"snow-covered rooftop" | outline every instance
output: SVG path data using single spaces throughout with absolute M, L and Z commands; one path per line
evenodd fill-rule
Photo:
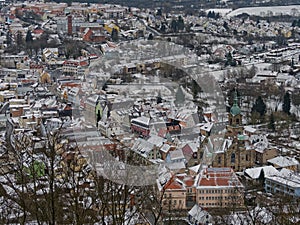
M 299 165 L 299 161 L 294 158 L 287 156 L 278 156 L 276 157 L 268 160 L 268 163 L 270 163 L 279 167 L 282 167 L 295 166 Z

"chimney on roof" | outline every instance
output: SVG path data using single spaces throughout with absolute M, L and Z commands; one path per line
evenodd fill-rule
M 72 35 L 72 15 L 68 15 L 67 20 L 67 27 L 68 35 Z

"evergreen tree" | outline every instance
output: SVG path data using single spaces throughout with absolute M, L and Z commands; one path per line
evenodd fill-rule
M 114 41 L 118 41 L 118 30 L 114 28 L 113 29 L 111 35 L 111 39 Z
M 153 40 L 154 38 L 152 33 L 150 33 L 148 37 L 148 40 Z
M 274 115 L 275 114 L 271 113 L 269 120 L 268 128 L 272 130 L 273 131 L 275 131 L 276 128 Z
M 212 12 L 210 10 L 207 15 L 208 18 L 211 18 L 212 16 Z
M 98 123 L 101 119 L 101 114 L 99 109 L 97 112 L 97 120 L 96 127 L 98 127 Z
M 22 49 L 24 42 L 22 34 L 19 30 L 17 33 L 16 41 L 17 49 L 20 50 Z
M 178 24 L 177 20 L 173 19 L 171 23 L 171 28 L 173 32 L 177 32 L 178 30 Z
M 289 115 L 290 115 L 291 103 L 290 95 L 289 92 L 286 92 L 284 96 L 282 109 L 283 111 L 284 112 Z
M 32 56 L 33 42 L 33 38 L 30 30 L 28 30 L 25 38 L 26 45 L 26 49 L 29 50 L 29 55 Z
M 195 80 L 192 80 L 191 83 L 191 90 L 193 95 L 193 99 L 195 100 L 200 92 L 202 91 L 201 88 Z
M 9 30 L 6 35 L 6 40 L 7 46 L 10 46 L 12 44 L 12 40 L 11 33 Z
M 223 27 L 227 30 L 229 30 L 228 23 L 225 21 L 224 20 Z
M 184 21 L 182 17 L 183 16 L 179 16 L 177 22 L 178 30 L 184 30 Z
M 157 101 L 156 100 L 157 104 L 163 103 L 162 102 L 162 98 L 161 93 L 159 90 L 158 95 L 156 99 Z
M 166 29 L 166 28 L 165 24 L 162 24 L 160 28 L 160 32 L 165 33 Z
M 252 113 L 255 112 L 259 113 L 261 115 L 259 116 L 264 116 L 266 112 L 266 105 L 263 100 L 261 96 L 259 96 L 256 100 L 256 101 L 252 108 Z
M 28 30 L 26 36 L 25 40 L 27 44 L 30 43 L 34 42 L 33 41 L 33 38 L 30 30 Z
M 160 7 L 157 11 L 156 15 L 158 16 L 162 16 L 162 9 Z

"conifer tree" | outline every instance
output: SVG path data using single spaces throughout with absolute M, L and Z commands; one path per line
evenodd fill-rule
M 269 120 L 268 128 L 272 130 L 273 131 L 275 131 L 276 128 L 274 115 L 275 114 L 271 113 Z
M 257 112 L 261 115 L 259 116 L 264 116 L 266 112 L 266 105 L 263 100 L 261 96 L 259 96 L 256 100 L 256 101 L 252 108 L 252 114 L 253 112 Z
M 282 109 L 283 111 L 284 112 L 289 115 L 290 115 L 291 103 L 290 95 L 287 91 L 284 96 Z

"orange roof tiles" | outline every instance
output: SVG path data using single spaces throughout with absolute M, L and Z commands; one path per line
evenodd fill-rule
M 168 190 L 173 189 L 171 190 L 178 189 L 183 189 L 183 187 L 179 182 L 175 181 L 172 182 L 165 187 L 167 191 Z
M 199 180 L 198 183 L 199 186 L 231 186 L 231 181 L 233 180 L 238 181 L 238 180 L 234 172 L 231 168 L 209 168 L 204 171 Z
M 185 183 L 187 187 L 190 187 L 194 185 L 194 179 L 188 179 L 190 180 L 186 180 Z

